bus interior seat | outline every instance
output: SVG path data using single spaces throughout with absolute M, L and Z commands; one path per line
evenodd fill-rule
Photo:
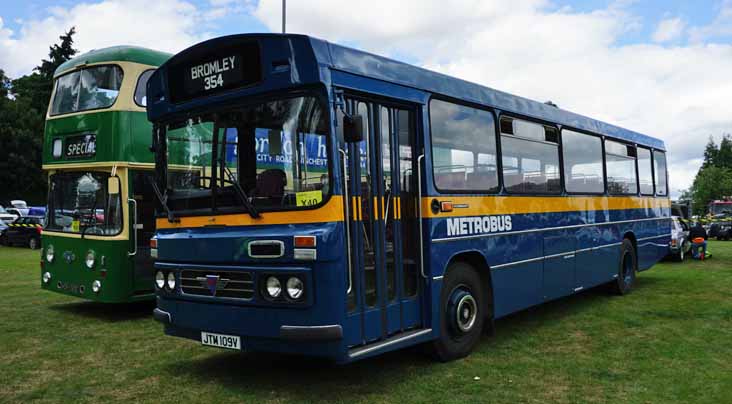
M 473 190 L 482 190 L 491 189 L 497 186 L 497 179 L 495 171 L 482 170 L 478 172 L 471 172 L 467 174 L 467 188 Z
M 440 188 L 451 189 L 463 189 L 465 186 L 465 172 L 449 172 L 447 173 L 440 173 L 436 175 L 436 180 Z
M 287 183 L 287 178 L 285 172 L 280 169 L 269 169 L 258 174 L 257 178 L 256 193 L 257 197 L 266 198 L 282 198 L 284 195 L 284 190 Z

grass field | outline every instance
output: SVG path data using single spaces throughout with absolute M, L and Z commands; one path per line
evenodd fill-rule
M 706 262 L 662 263 L 639 275 L 636 291 L 624 297 L 611 296 L 598 289 L 538 307 L 498 321 L 496 337 L 486 337 L 468 359 L 445 364 L 432 362 L 417 349 L 405 350 L 343 367 L 301 357 L 237 354 L 203 347 L 192 341 L 166 337 L 150 315 L 153 305 L 103 306 L 40 290 L 37 251 L 0 246 L 0 402 L 272 402 L 276 403 L 330 401 L 350 402 L 561 403 L 732 403 L 732 242 L 711 242 L 714 257 Z

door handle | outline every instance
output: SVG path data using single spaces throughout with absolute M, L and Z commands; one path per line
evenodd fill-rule
M 132 230 L 131 234 L 134 234 L 134 239 L 133 248 L 134 248 L 132 252 L 128 252 L 128 256 L 135 256 L 137 253 L 138 230 L 137 221 L 137 201 L 133 198 L 128 198 L 128 202 L 133 208 L 131 214 L 133 219 L 131 229 Z

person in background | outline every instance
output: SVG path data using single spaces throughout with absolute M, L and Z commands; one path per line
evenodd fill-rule
M 706 253 L 707 240 L 708 236 L 706 231 L 699 221 L 697 221 L 695 226 L 691 228 L 689 234 L 689 238 L 692 242 L 692 254 L 693 258 L 703 260 Z M 699 250 L 701 249 L 701 255 Z

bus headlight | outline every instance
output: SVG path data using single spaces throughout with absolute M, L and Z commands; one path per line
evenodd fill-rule
M 162 289 L 165 285 L 165 276 L 162 271 L 157 271 L 155 278 L 155 283 L 158 289 Z
M 94 280 L 92 284 L 92 291 L 95 293 L 99 293 L 99 292 L 101 288 L 101 282 L 98 280 Z
M 86 255 L 85 263 L 87 267 L 87 268 L 91 269 L 94 267 L 96 259 L 94 251 L 90 250 L 89 250 Z
M 52 263 L 54 259 L 55 255 L 54 249 L 53 245 L 49 245 L 46 250 L 46 259 L 48 263 Z
M 268 295 L 272 298 L 276 298 L 280 296 L 282 290 L 280 280 L 274 276 L 269 276 L 266 281 L 266 290 Z
M 45 272 L 43 275 L 42 279 L 44 284 L 48 284 L 50 281 L 52 277 L 50 273 L 49 272 Z
M 175 289 L 176 283 L 175 275 L 173 272 L 169 272 L 167 276 L 167 286 L 170 291 L 176 290 Z
M 287 281 L 286 286 L 288 295 L 291 299 L 296 300 L 303 296 L 304 289 L 304 285 L 301 279 L 297 277 L 290 277 Z

